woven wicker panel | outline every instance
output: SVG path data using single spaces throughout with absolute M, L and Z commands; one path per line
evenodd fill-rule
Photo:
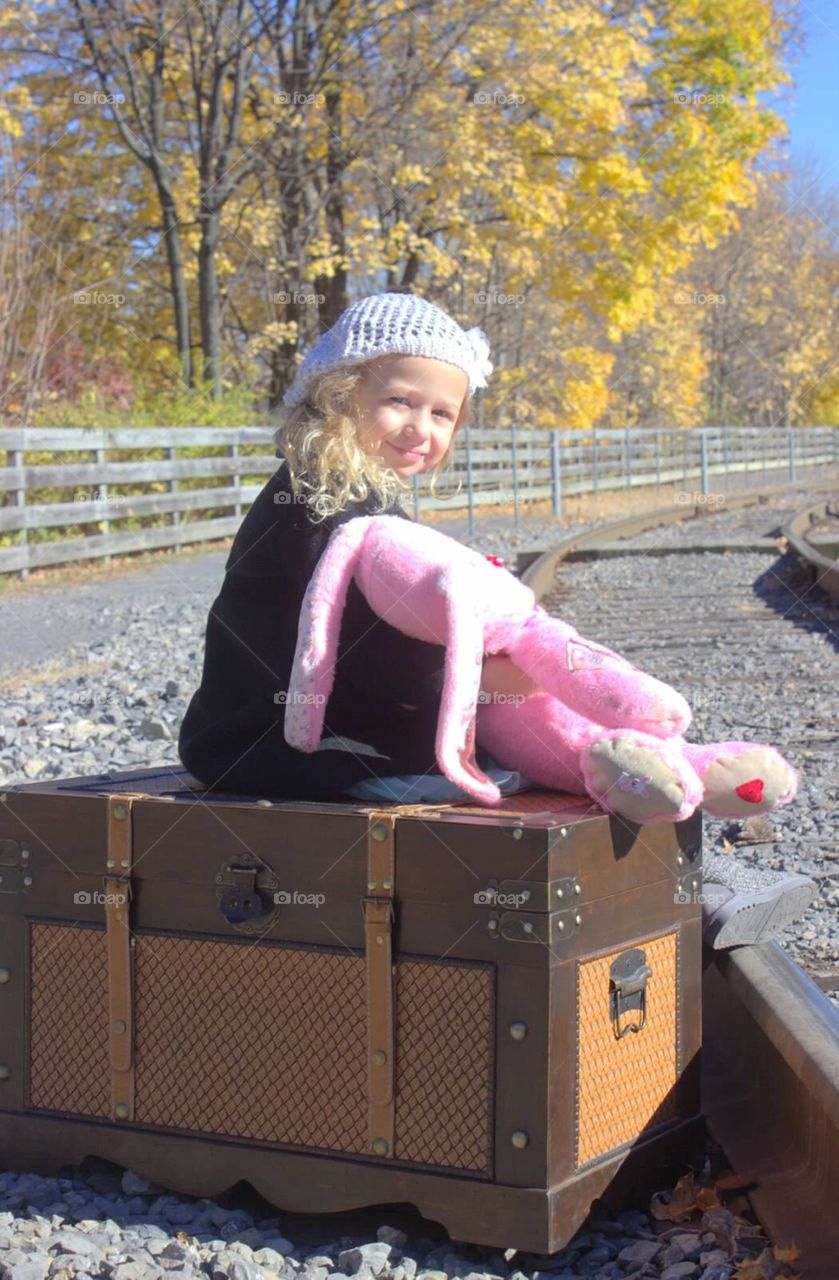
M 108 993 L 106 936 L 103 928 L 77 927 L 32 923 L 30 927 L 30 986 L 29 1105 L 34 1108 L 97 1116 L 110 1115 L 110 1078 L 108 1034 Z
M 347 953 L 141 934 L 136 945 L 136 1122 L 335 1151 L 367 1153 L 366 967 L 364 958 Z M 397 1029 L 395 1155 L 402 1160 L 479 1170 L 489 1167 L 493 993 L 490 967 L 398 960 L 396 986 Z
M 352 1152 L 364 1150 L 366 1137 L 365 1076 L 365 962 L 350 954 L 157 935 L 140 934 L 136 946 L 136 1122 L 167 1127 Z
M 396 964 L 396 1080 L 397 1100 L 394 1129 L 395 1158 L 482 1172 L 491 1171 L 494 1034 L 494 984 L 490 967 L 402 961 Z
M 658 1125 L 675 1116 L 675 1103 L 672 1093 L 677 1077 L 678 1047 L 677 1041 L 678 933 L 673 933 L 633 944 L 645 952 L 652 974 L 647 983 L 647 1020 L 643 1030 L 615 1038 L 609 1007 L 609 969 L 613 961 L 626 947 L 577 965 L 578 1056 L 577 1063 L 577 1160 L 578 1166 L 635 1139 L 646 1129 Z M 624 1015 L 623 1024 L 639 1019 L 637 1012 Z

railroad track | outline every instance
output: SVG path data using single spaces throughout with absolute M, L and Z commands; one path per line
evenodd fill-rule
M 825 774 L 839 759 L 839 688 L 835 659 L 839 638 L 839 505 L 835 495 L 799 510 L 787 510 L 778 492 L 728 498 L 711 514 L 703 506 L 666 508 L 575 535 L 539 555 L 525 553 L 522 577 L 547 609 L 681 690 L 695 710 L 691 740 L 746 738 L 774 743 L 801 767 L 803 781 L 816 765 Z M 801 1274 L 808 1280 L 836 1280 L 839 1275 L 839 1229 L 833 1207 L 839 1198 L 839 1008 L 822 991 L 839 985 L 835 950 L 827 973 L 823 957 L 799 945 L 799 964 L 774 942 L 709 954 L 703 978 L 703 1107 L 711 1133 L 737 1170 L 753 1181 L 749 1199 L 771 1239 L 794 1240 L 801 1250 Z M 700 690 L 709 682 L 723 689 L 722 704 L 739 689 L 770 680 L 775 666 L 782 677 L 757 719 L 735 718 L 724 732 Z M 794 804 L 767 817 L 774 826 L 806 825 L 808 789 L 805 781 Z M 804 851 L 839 860 L 835 801 L 832 838 L 824 831 L 800 842 Z M 705 820 L 705 839 L 720 835 L 722 822 Z M 820 644 L 826 650 L 823 670 L 810 662 Z M 717 666 L 695 670 L 706 656 Z M 769 672 L 760 663 L 770 653 Z

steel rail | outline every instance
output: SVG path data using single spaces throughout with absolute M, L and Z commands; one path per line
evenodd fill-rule
M 702 1108 L 710 1132 L 737 1171 L 754 1180 L 747 1193 L 758 1218 L 774 1243 L 794 1243 L 802 1253 L 796 1267 L 802 1280 L 839 1280 L 839 1039 L 839 1010 L 776 942 L 718 952 L 707 951 L 703 982 Z M 521 579 L 540 600 L 552 589 L 558 564 L 572 555 L 708 511 L 697 503 L 664 507 L 570 536 L 541 553 L 524 552 L 520 561 Z M 797 514 L 782 531 L 790 547 L 816 571 L 820 587 L 839 592 L 839 567 L 806 542 L 803 535 L 813 520 L 828 514 L 828 500 Z M 767 502 L 767 496 L 790 487 L 786 485 L 728 496 L 713 512 Z

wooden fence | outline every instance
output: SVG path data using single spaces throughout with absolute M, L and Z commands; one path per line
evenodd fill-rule
M 0 573 L 17 573 L 24 578 L 32 568 L 212 541 L 234 535 L 246 510 L 278 465 L 271 427 L 232 428 L 0 428 L 0 450 L 6 450 L 6 466 L 0 469 Z M 550 499 L 554 513 L 561 516 L 563 496 L 640 486 L 676 484 L 702 495 L 730 486 L 731 479 L 749 475 L 772 480 L 839 467 L 839 429 L 831 427 L 783 429 L 755 428 L 627 429 L 580 432 L 531 430 L 513 427 L 463 430 L 451 469 L 431 496 L 426 476 L 413 482 L 414 513 L 459 507 L 468 510 L 470 533 L 479 506 L 512 504 L 516 523 L 521 505 Z

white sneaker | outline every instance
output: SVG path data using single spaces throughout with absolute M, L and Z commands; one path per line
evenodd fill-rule
M 804 913 L 815 897 L 817 885 L 809 877 L 793 872 L 765 870 L 738 864 L 734 858 L 711 855 L 704 859 L 703 874 L 703 942 L 715 950 L 769 941 Z

